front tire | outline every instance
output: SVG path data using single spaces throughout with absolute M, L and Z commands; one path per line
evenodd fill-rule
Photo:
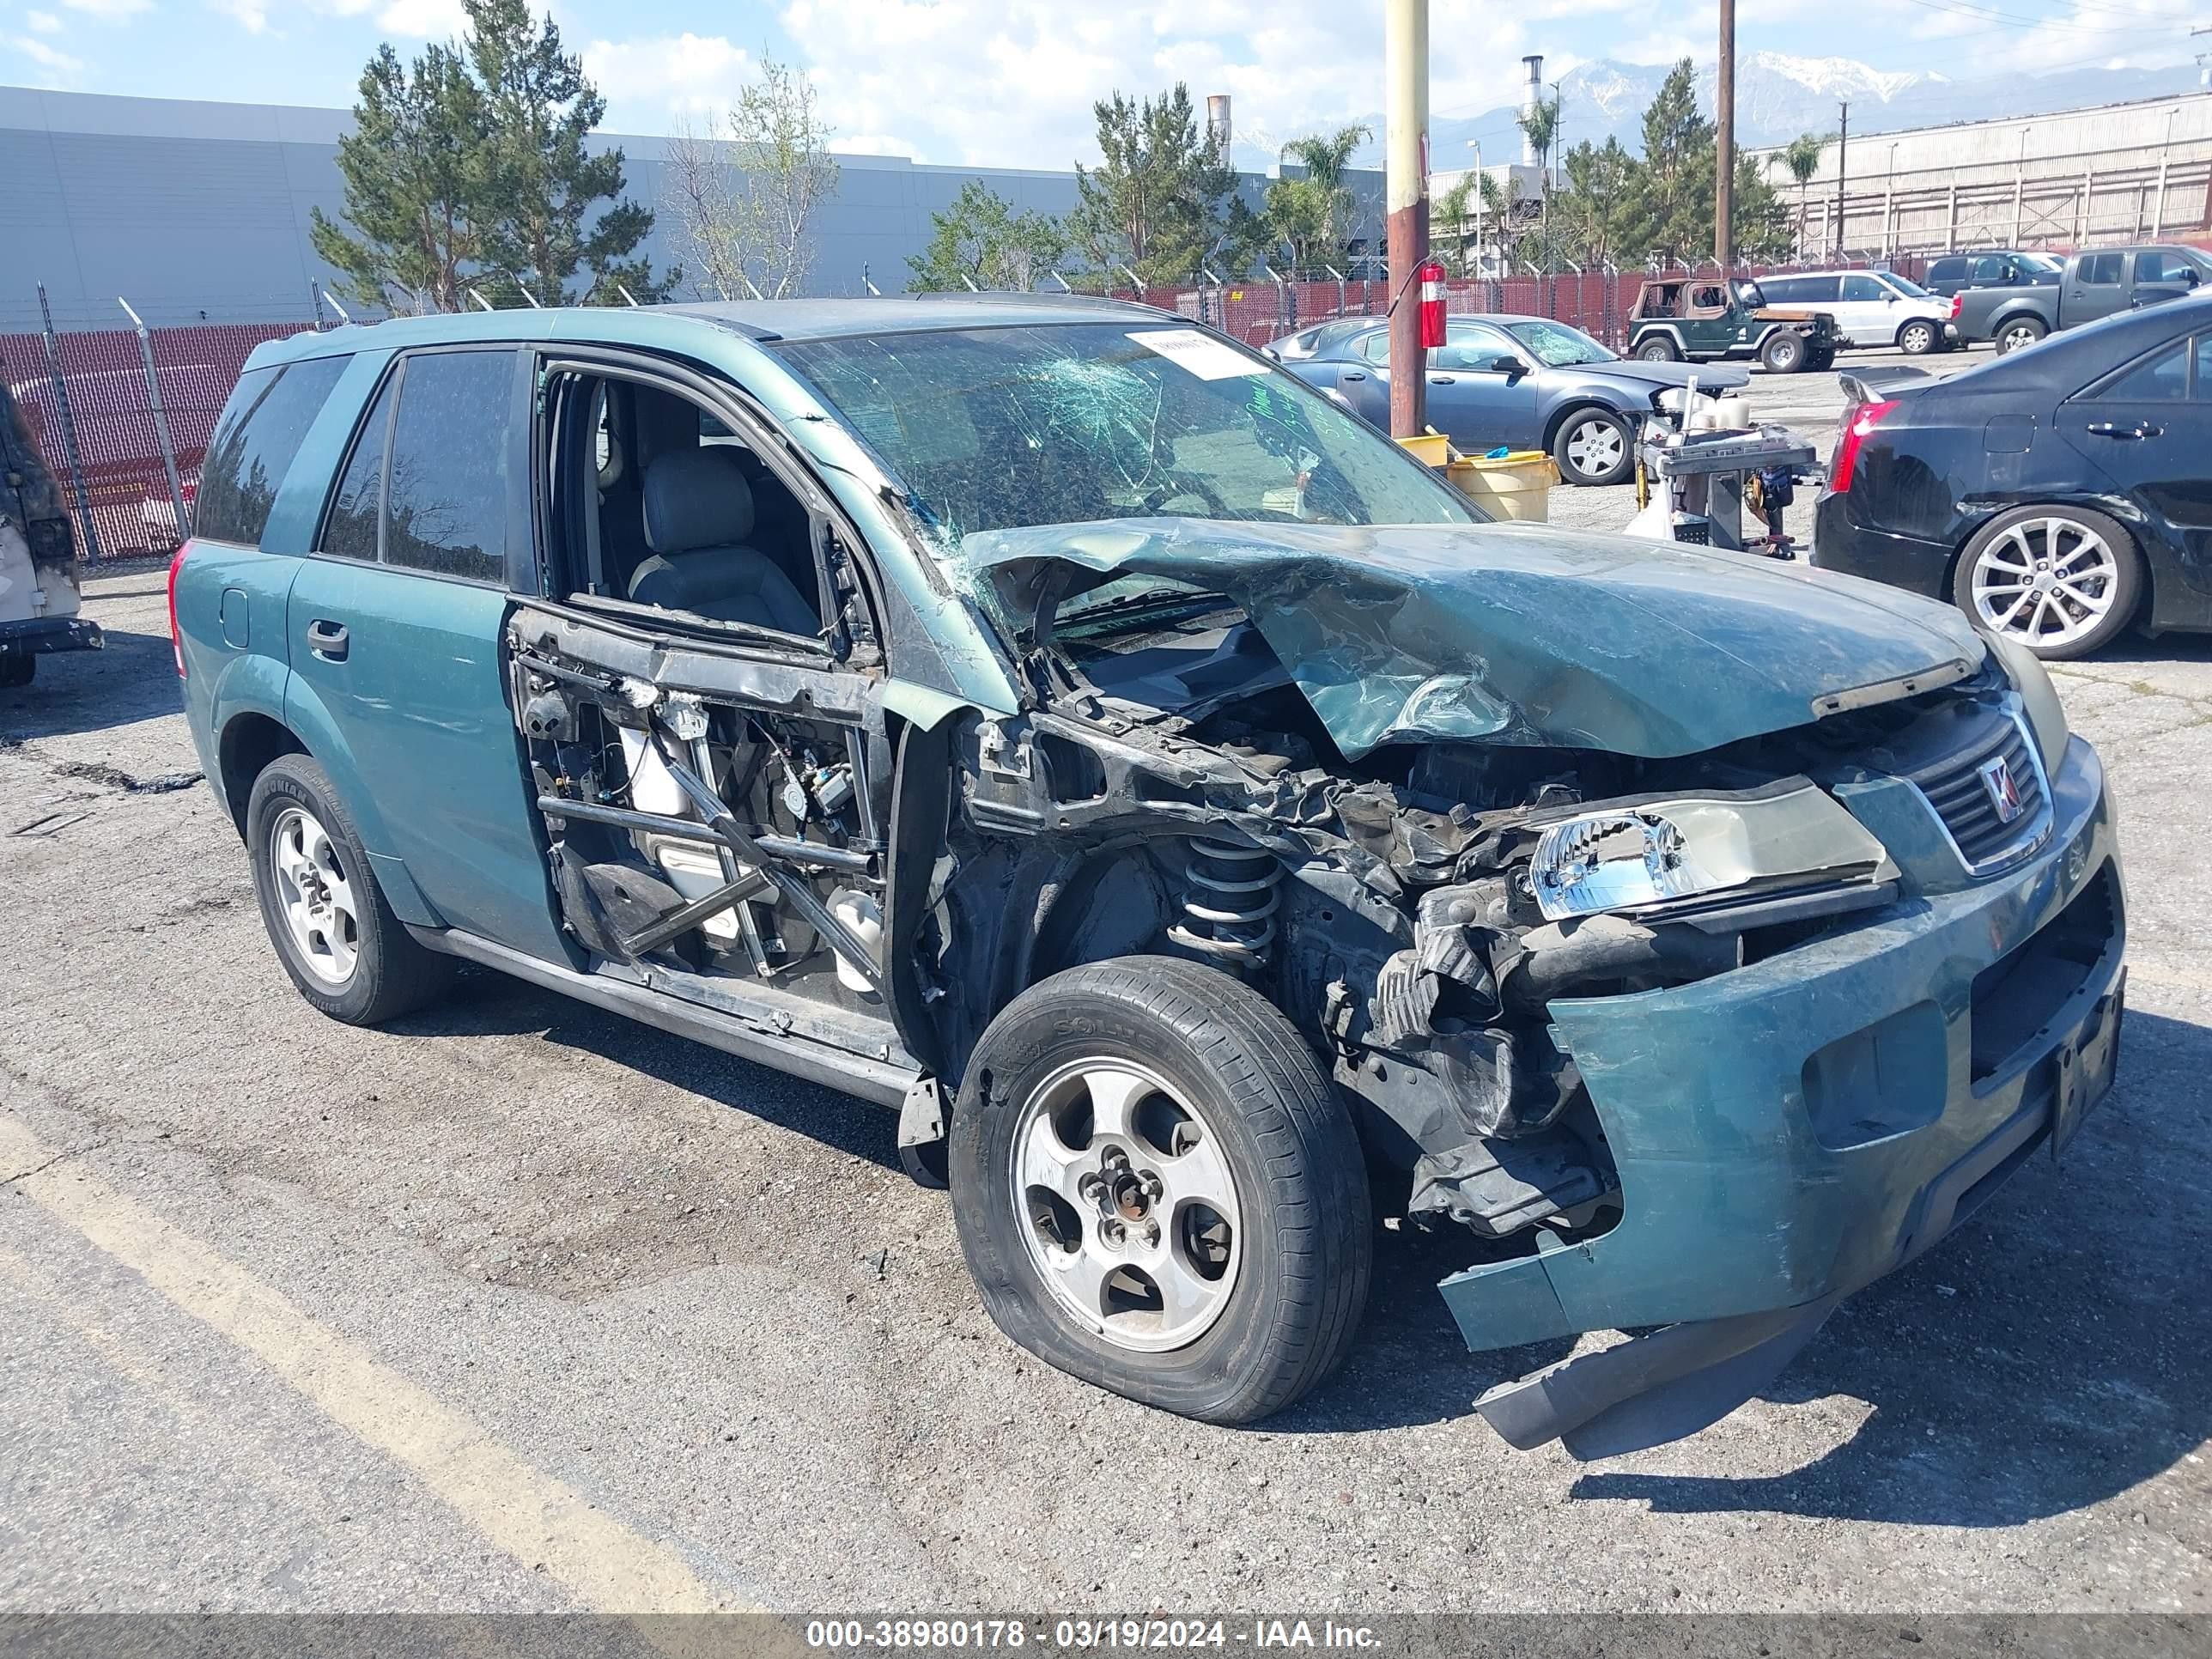
M 1632 472 L 1634 462 L 1633 429 L 1624 416 L 1610 410 L 1589 406 L 1571 411 L 1555 433 L 1552 446 L 1552 456 L 1567 483 L 1585 486 L 1604 486 L 1619 483 Z
M 382 893 L 353 823 L 321 766 L 303 753 L 278 756 L 256 777 L 247 799 L 246 834 L 253 880 L 265 928 L 289 976 L 304 999 L 325 1014 L 349 1024 L 374 1025 L 418 1007 L 451 983 L 453 959 L 426 949 L 405 931 Z
M 1802 337 L 1787 330 L 1778 330 L 1768 336 L 1760 346 L 1759 355 L 1761 364 L 1769 373 L 1781 374 L 1796 373 L 1807 366 L 1808 349 Z
M 1922 319 L 1906 322 L 1899 331 L 1896 340 L 1897 346 L 1907 356 L 1926 355 L 1937 349 L 1942 342 L 1942 333 L 1936 323 Z
M 2106 515 L 2081 508 L 2029 507 L 2002 513 L 1976 533 L 1961 553 L 1954 576 L 1954 599 L 1978 628 L 2017 640 L 2044 660 L 2069 660 L 2099 650 L 2127 626 L 2137 607 L 2141 589 L 2141 558 L 2125 529 Z
M 1370 1199 L 1360 1146 L 1346 1110 L 1293 1024 L 1240 979 L 1176 957 L 1131 957 L 1069 969 L 1028 988 L 991 1022 L 969 1062 L 950 1134 L 949 1175 L 963 1253 L 994 1322 L 1020 1346 L 1072 1376 L 1151 1406 L 1212 1422 L 1241 1425 L 1283 1410 L 1325 1377 L 1349 1348 L 1367 1295 L 1372 1250 Z

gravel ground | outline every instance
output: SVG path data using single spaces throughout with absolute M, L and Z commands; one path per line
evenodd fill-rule
M 263 937 L 237 836 L 202 783 L 179 712 L 158 570 L 96 579 L 88 609 L 111 632 L 108 653 L 47 659 L 31 690 L 0 694 L 0 981 L 8 1001 L 0 1089 L 0 1610 L 516 1610 L 717 1603 L 795 1609 L 1807 1610 L 2208 1609 L 2212 1338 L 2202 1285 L 2212 1220 L 2203 1131 L 2212 1042 L 2201 842 L 2212 769 L 2212 641 L 2136 642 L 2059 678 L 2069 710 L 2111 767 L 2130 856 L 2132 1004 L 2119 1085 L 2060 1166 L 2034 1161 L 1958 1237 L 1845 1306 L 1770 1394 L 1692 1441 L 1595 1466 L 1504 1449 L 1468 1402 L 1554 1352 L 1466 1352 L 1431 1286 L 1462 1262 L 1447 1243 L 1385 1238 L 1362 1343 L 1338 1378 L 1259 1431 L 1195 1425 L 1089 1390 L 1018 1352 L 985 1320 L 963 1269 L 945 1200 L 899 1175 L 888 1114 L 488 975 L 471 975 L 447 1006 L 378 1032 L 324 1021 L 292 994 Z M 1755 403 L 1814 427 L 1832 375 L 1755 385 Z M 1583 490 L 1557 516 L 1597 523 L 1606 503 Z

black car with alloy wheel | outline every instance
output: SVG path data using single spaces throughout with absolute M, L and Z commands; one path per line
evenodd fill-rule
M 1813 562 L 1955 602 L 1984 630 L 2011 637 L 2048 660 L 2094 653 L 2133 623 L 2148 632 L 2212 629 L 2212 307 L 2209 295 L 2113 316 L 1938 382 L 1908 368 L 1844 375 L 1847 404 L 1818 513 Z

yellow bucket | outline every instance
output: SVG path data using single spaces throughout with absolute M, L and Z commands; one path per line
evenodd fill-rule
M 1401 438 L 1395 441 L 1425 465 L 1437 468 L 1444 468 L 1449 459 L 1449 441 L 1446 434 L 1430 431 L 1413 436 Z
M 1518 451 L 1498 457 L 1468 457 L 1452 461 L 1444 468 L 1447 481 L 1498 520 L 1547 522 L 1548 490 L 1561 481 L 1558 468 L 1548 455 L 1540 451 Z

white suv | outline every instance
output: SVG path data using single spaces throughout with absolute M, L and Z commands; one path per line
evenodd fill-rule
M 1761 276 L 1758 283 L 1770 303 L 1778 307 L 1813 308 L 1832 314 L 1838 332 L 1854 347 L 1895 346 L 1911 356 L 1949 349 L 1959 343 L 1948 301 L 1893 272 L 1876 270 L 1841 270 Z

